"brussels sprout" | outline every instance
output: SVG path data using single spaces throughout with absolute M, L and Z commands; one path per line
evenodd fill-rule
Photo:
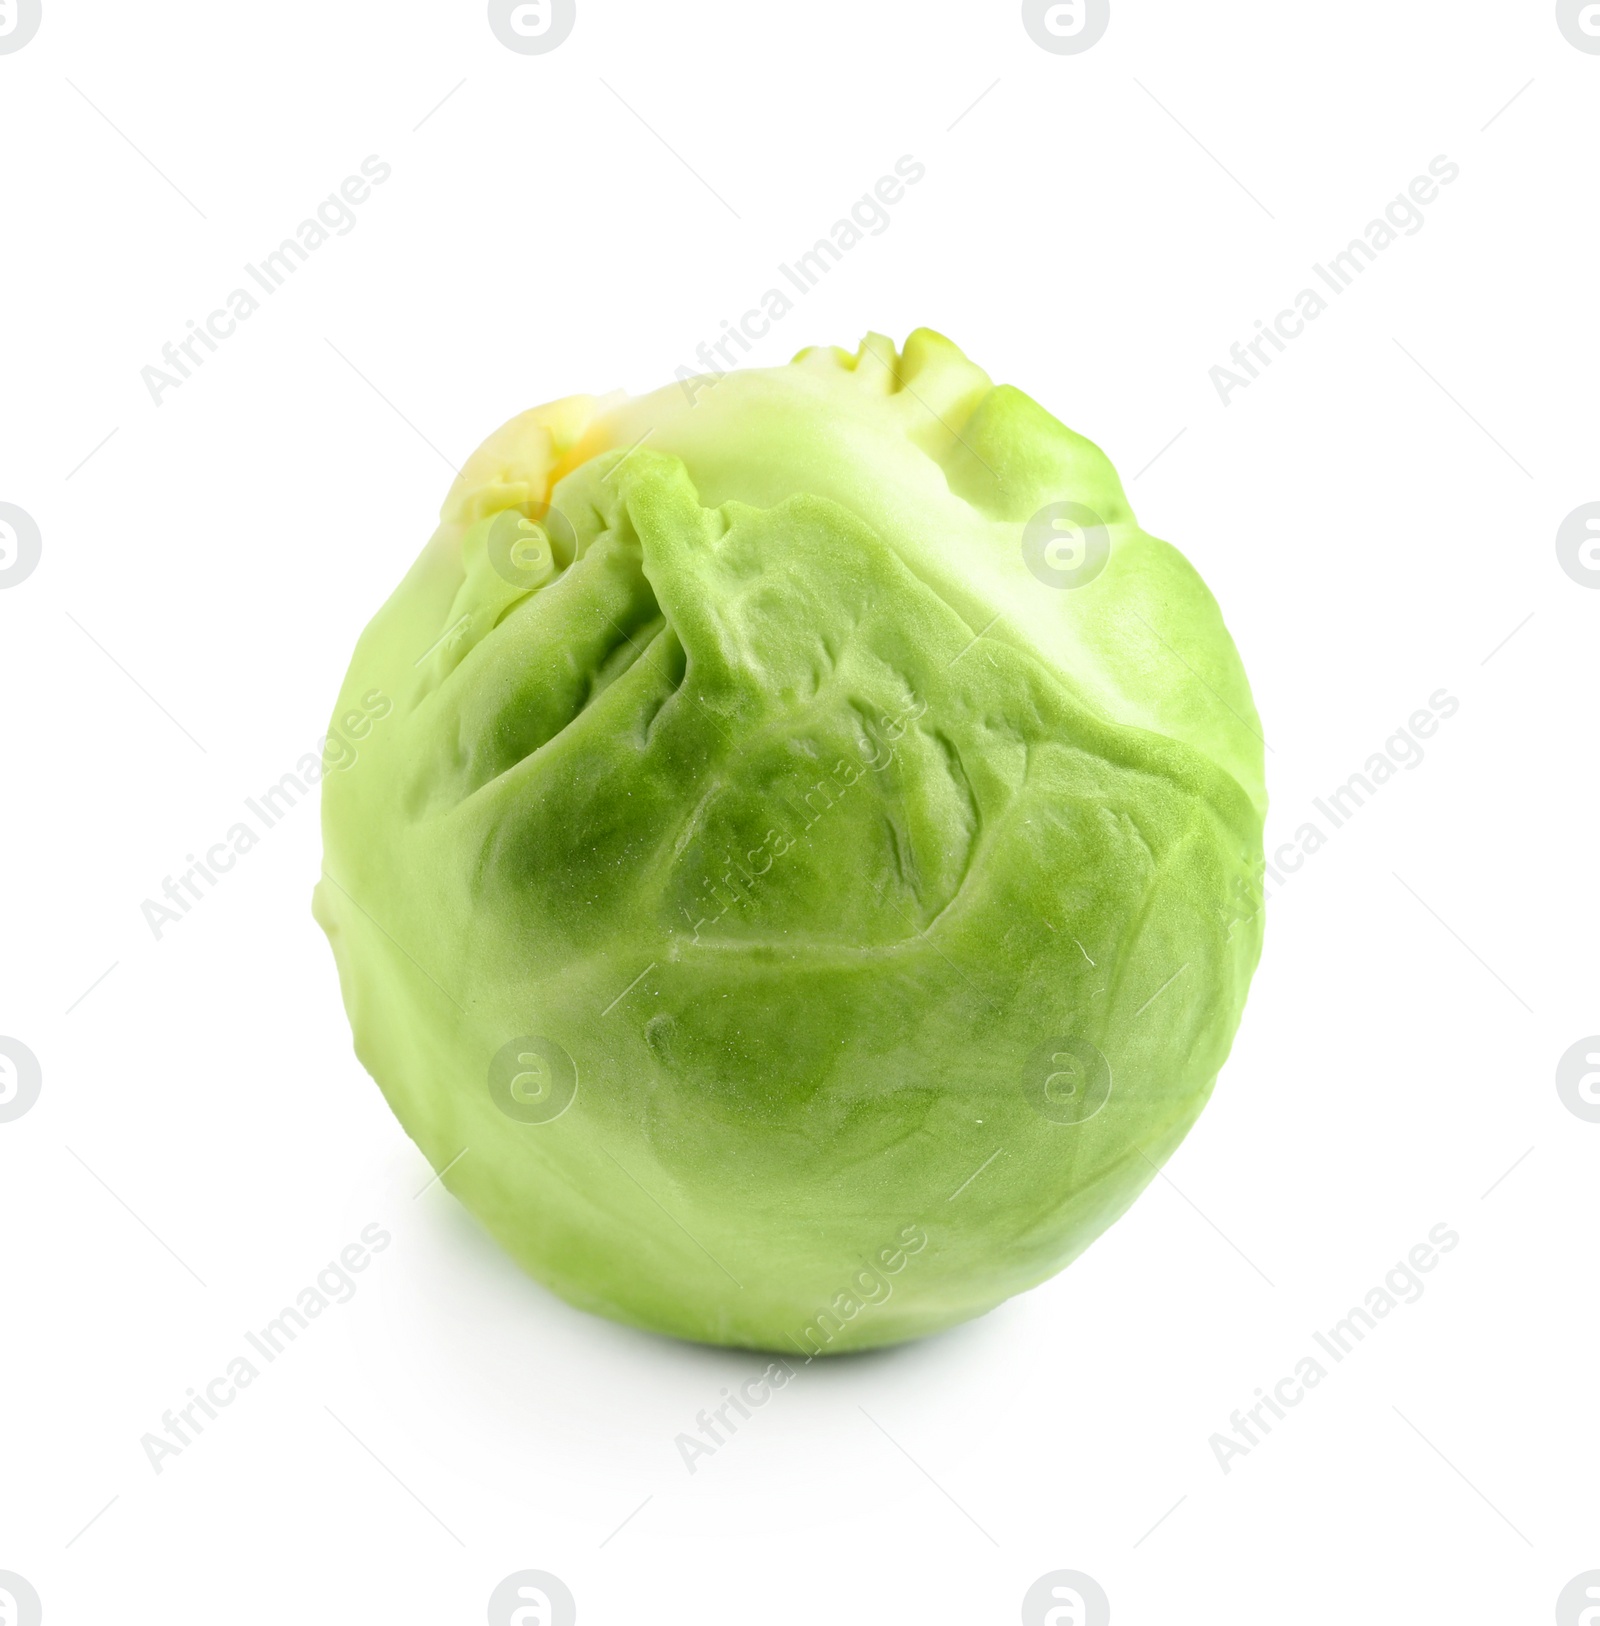
M 1212 596 L 1178 551 L 1140 531 L 1113 468 L 1097 448 L 925 329 L 905 343 L 803 351 L 790 366 L 691 380 L 639 399 L 574 397 L 517 416 L 476 451 L 447 497 L 437 533 L 359 641 L 334 719 L 393 707 L 324 786 L 325 866 L 315 910 L 334 948 L 359 1056 L 446 1185 L 534 1276 L 577 1306 L 688 1339 L 819 1355 L 912 1338 L 976 1315 L 1058 1271 L 1125 1210 L 1194 1123 L 1228 1052 L 1260 948 L 1262 745 L 1248 684 Z

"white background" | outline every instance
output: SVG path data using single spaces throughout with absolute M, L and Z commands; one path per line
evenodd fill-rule
M 1600 492 L 1596 399 L 1600 60 L 1564 40 L 1550 5 L 1116 1 L 1107 35 L 1084 55 L 1047 54 L 1008 4 L 596 4 L 549 56 L 509 52 L 474 5 L 46 4 L 38 37 L 0 62 L 0 500 L 26 509 L 44 538 L 38 570 L 0 595 L 4 803 L 0 1026 L 40 1058 L 41 1099 L 0 1131 L 0 1558 L 65 1622 L 481 1622 L 493 1586 L 524 1567 L 560 1575 L 585 1622 L 1015 1622 L 1027 1586 L 1060 1567 L 1095 1576 L 1118 1622 L 1549 1621 L 1562 1586 L 1600 1563 L 1595 1198 L 1600 1132 L 1558 1099 L 1556 1061 L 1600 1025 L 1593 929 L 1599 598 L 1560 570 L 1556 528 Z M 1270 902 L 1267 947 L 1232 1060 L 1194 1133 L 1132 1212 L 1062 1276 L 977 1323 L 914 1347 L 808 1369 L 691 1477 L 673 1439 L 761 1359 L 676 1345 L 585 1317 L 522 1278 L 436 1183 L 352 1056 L 331 958 L 308 909 L 320 857 L 316 811 L 297 808 L 160 942 L 139 907 L 318 741 L 356 635 L 424 542 L 456 461 L 515 410 L 576 391 L 658 386 L 909 152 L 928 176 L 765 341 L 754 360 L 931 324 L 1109 451 L 1147 528 L 1180 544 L 1216 591 L 1247 665 L 1265 726 L 1275 848 L 1442 687 L 1460 711 Z M 139 1443 L 373 1220 L 395 1240 L 336 1306 L 158 1476 Z M 1259 380 L 1223 406 L 1207 374 L 1442 153 L 1461 177 Z M 159 408 L 139 377 L 371 153 L 394 171 L 335 238 Z M 1461 1244 L 1273 1434 L 1224 1474 L 1209 1442 L 1441 1221 Z

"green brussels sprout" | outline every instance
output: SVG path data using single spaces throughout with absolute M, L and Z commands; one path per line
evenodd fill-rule
M 314 908 L 333 946 L 358 1055 L 445 1184 L 532 1275 L 577 1306 L 682 1338 L 813 1355 L 907 1340 L 980 1314 L 1059 1270 L 1126 1209 L 1195 1122 L 1228 1052 L 1260 948 L 1262 742 L 1246 678 L 1212 596 L 1178 551 L 1141 531 L 1107 457 L 1014 388 L 996 385 L 942 336 L 920 329 L 905 343 L 804 351 L 788 366 L 686 380 L 640 399 L 574 397 L 515 417 L 475 452 L 449 493 L 435 536 L 357 644 L 333 728 L 360 737 L 324 781 L 325 865 Z

